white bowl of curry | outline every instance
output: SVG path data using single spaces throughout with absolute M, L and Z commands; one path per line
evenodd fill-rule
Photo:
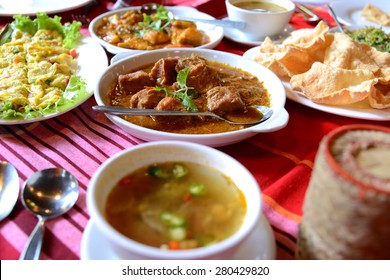
M 161 6 L 163 11 L 150 16 L 142 13 L 140 6 L 136 6 L 103 13 L 92 20 L 89 26 L 89 31 L 92 37 L 96 40 L 110 53 L 115 54 L 126 52 L 134 52 L 147 51 L 155 49 L 184 47 L 205 48 L 212 49 L 223 39 L 223 28 L 221 27 L 203 23 L 178 20 L 167 21 L 164 12 L 170 12 L 175 16 L 190 16 L 194 18 L 207 19 L 215 19 L 215 18 L 194 8 L 182 6 L 166 7 Z
M 286 99 L 286 93 L 282 83 L 275 74 L 261 65 L 234 54 L 214 50 L 182 48 L 178 49 L 166 49 L 140 53 L 121 59 L 114 63 L 102 74 L 96 87 L 94 96 L 98 105 L 106 105 L 145 109 L 192 111 L 209 111 L 224 115 L 232 114 L 246 116 L 247 108 L 253 105 L 264 105 L 272 108 L 274 114 L 266 121 L 254 126 L 234 125 L 209 117 L 186 117 L 116 116 L 107 114 L 108 118 L 115 124 L 130 134 L 145 141 L 168 140 L 189 141 L 215 147 L 235 143 L 261 133 L 276 131 L 286 126 L 288 119 L 288 114 L 284 107 Z

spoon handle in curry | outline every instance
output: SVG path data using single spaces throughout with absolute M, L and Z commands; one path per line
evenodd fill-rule
M 223 20 L 214 20 L 195 18 L 197 19 L 181 16 L 176 16 L 174 17 L 175 19 L 186 20 L 196 22 L 200 22 L 204 23 L 211 24 L 224 27 L 232 28 L 241 29 L 245 28 L 246 24 L 247 23 L 239 21 Z

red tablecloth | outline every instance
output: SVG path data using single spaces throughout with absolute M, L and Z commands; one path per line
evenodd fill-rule
M 61 116 L 45 121 L 31 124 L 0 126 L 0 159 L 12 163 L 19 172 L 21 184 L 32 174 L 38 170 L 57 166 L 67 169 L 77 177 L 80 185 L 80 195 L 75 207 L 62 217 L 47 222 L 41 259 L 71 260 L 80 258 L 80 244 L 84 229 L 89 219 L 85 198 L 89 180 L 98 167 L 109 157 L 126 148 L 136 145 L 141 141 L 127 134 L 115 126 L 102 114 L 92 110 L 91 106 L 96 103 L 92 96 L 88 101 L 77 108 Z M 290 116 L 288 125 L 282 130 L 271 133 L 259 134 L 243 142 L 218 149 L 236 158 L 253 173 L 261 188 L 263 201 L 263 213 L 271 224 L 277 243 L 277 259 L 293 259 L 298 228 L 302 213 L 302 204 L 311 173 L 319 142 L 328 132 L 343 125 L 355 123 L 376 123 L 334 115 L 309 108 L 287 99 L 286 108 Z M 37 222 L 36 218 L 24 209 L 19 199 L 15 208 L 8 218 L 0 222 L 0 259 L 18 259 L 30 234 Z M 219 18 L 226 16 L 224 0 L 202 0 L 196 1 L 176 0 L 165 2 L 169 5 L 175 4 L 188 5 Z M 242 55 L 249 47 L 224 39 L 216 49 Z M 302 17 L 296 13 L 290 22 L 294 28 L 312 27 L 302 21 Z M 88 15 L 91 19 L 107 10 L 104 1 L 100 1 L 100 5 L 93 8 Z M 82 12 L 83 8 L 58 14 L 65 20 L 71 20 L 71 14 Z M 333 23 L 325 9 L 317 7 L 318 13 Z M 3 16 L 0 20 L 2 24 L 12 19 Z M 135 6 L 147 1 L 135 1 Z M 87 28 L 83 28 L 83 33 L 88 34 Z

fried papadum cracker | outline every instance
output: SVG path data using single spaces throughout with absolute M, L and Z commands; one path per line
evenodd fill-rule
M 380 71 L 380 75 L 378 79 L 378 83 L 375 86 L 375 91 L 371 92 L 368 98 L 370 106 L 377 109 L 383 109 L 390 108 L 390 66 L 386 68 L 382 68 Z
M 333 34 L 328 32 L 330 27 L 324 22 L 320 21 L 314 29 L 301 29 L 291 32 L 290 36 L 283 41 L 283 46 L 290 46 L 300 48 L 311 53 L 315 53 L 319 50 L 325 50 L 333 40 Z
M 320 22 L 314 29 L 303 29 L 292 32 L 290 37 L 289 37 L 280 45 L 275 44 L 268 36 L 260 47 L 259 52 L 255 55 L 254 60 L 262 64 L 268 68 L 281 78 L 291 77 L 294 75 L 303 73 L 309 70 L 312 64 L 317 61 L 322 61 L 324 58 L 326 49 L 333 40 L 333 34 L 327 34 L 329 27 L 324 22 Z
M 315 62 L 309 71 L 305 73 L 293 76 L 290 81 L 292 88 L 302 92 L 311 100 L 318 103 L 332 105 L 342 105 L 351 104 L 365 99 L 369 94 L 375 90 L 374 86 L 377 82 L 377 80 L 372 72 L 368 70 L 363 70 L 359 69 L 351 70 L 336 68 L 319 62 Z
M 367 20 L 371 22 L 379 24 L 385 26 L 390 26 L 390 14 L 373 5 L 369 3 L 365 5 L 365 6 L 361 12 L 361 16 L 365 18 Z
M 285 52 L 285 48 L 283 46 L 275 44 L 270 37 L 266 37 L 264 41 L 260 47 L 260 51 L 254 55 L 253 60 L 263 65 L 268 68 L 275 73 L 278 77 L 282 79 L 289 78 L 290 76 L 286 68 L 279 60 L 283 56 Z
M 390 83 L 379 83 L 375 85 L 375 91 L 372 92 L 368 97 L 369 103 L 371 107 L 378 109 L 383 109 L 390 108 Z
M 337 68 L 353 70 L 356 69 L 368 70 L 374 73 L 379 70 L 379 66 L 378 66 L 373 58 L 368 55 L 371 50 L 373 48 L 366 44 L 362 44 L 354 40 L 346 34 L 339 33 L 335 33 L 333 41 L 327 49 L 325 54 L 324 63 L 333 67 Z

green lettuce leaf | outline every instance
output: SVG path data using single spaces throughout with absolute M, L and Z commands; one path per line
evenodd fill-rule
M 29 106 L 25 106 L 22 110 L 15 108 L 10 100 L 2 103 L 0 101 L 0 118 L 10 120 L 17 120 L 30 119 L 40 117 L 51 114 L 68 110 L 76 104 L 82 102 L 88 98 L 90 94 L 86 88 L 86 82 L 81 78 L 77 76 L 71 76 L 69 83 L 66 88 L 61 99 L 58 100 L 54 105 L 35 111 Z
M 22 15 L 14 15 L 14 20 L 10 25 L 12 31 L 17 29 L 23 32 L 28 33 L 33 36 L 37 31 L 41 29 L 50 30 L 56 30 L 62 35 L 63 39 L 63 45 L 68 48 L 72 48 L 76 46 L 81 36 L 80 30 L 81 26 L 81 22 L 75 21 L 71 23 L 68 22 L 63 25 L 61 23 L 61 17 L 57 16 L 51 17 L 43 12 L 38 12 L 35 19 L 31 19 L 30 17 Z M 11 40 L 11 36 L 5 40 L 9 42 Z

